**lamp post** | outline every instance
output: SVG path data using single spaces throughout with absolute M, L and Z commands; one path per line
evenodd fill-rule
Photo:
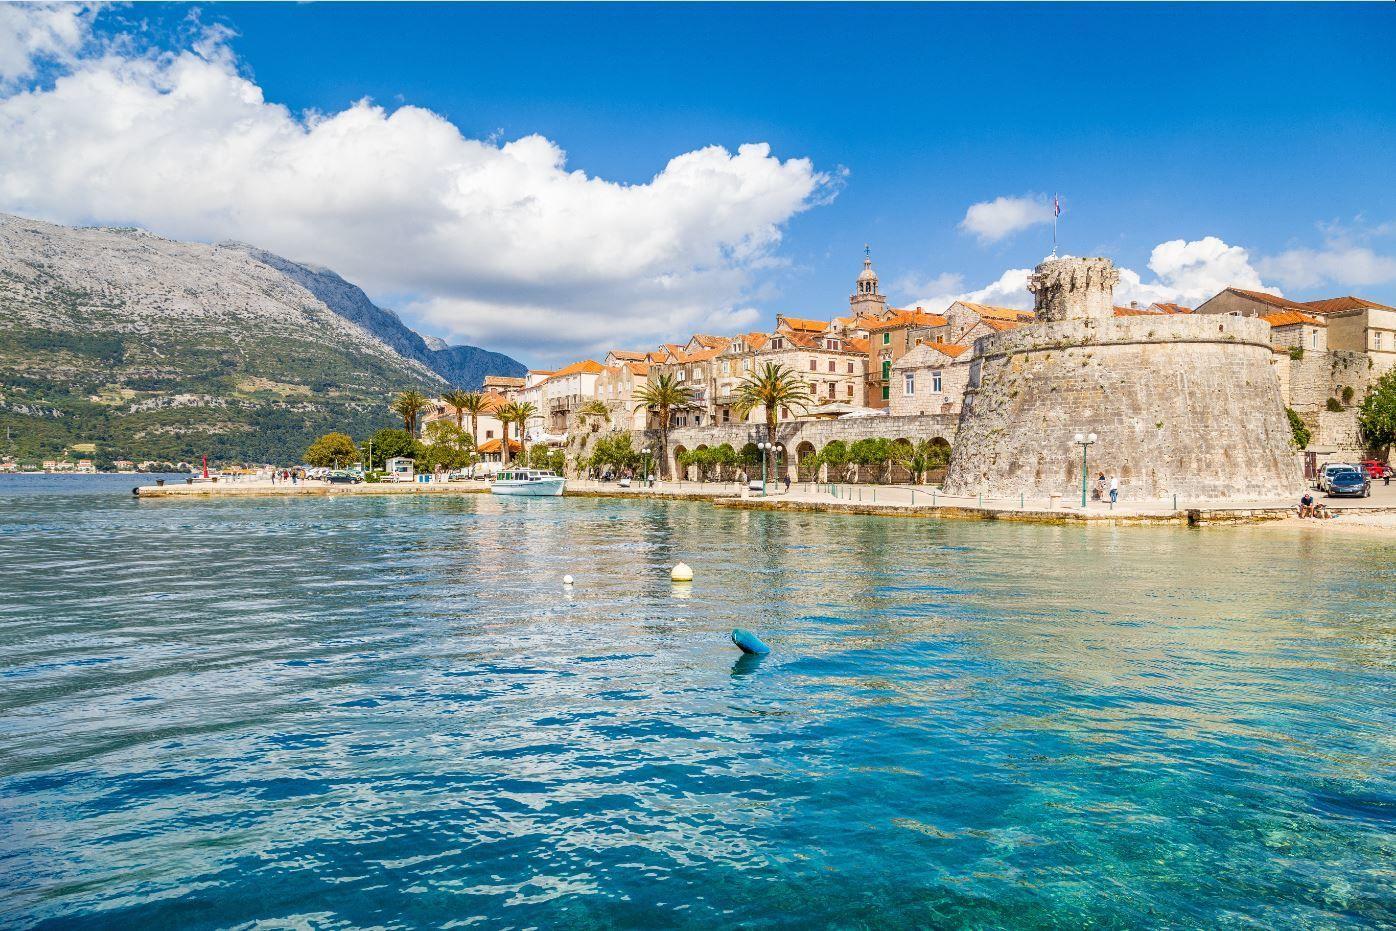
M 1087 506 L 1087 451 L 1090 446 L 1097 442 L 1097 435 L 1093 433 L 1078 433 L 1074 434 L 1074 442 L 1081 446 L 1082 452 L 1081 504 L 1083 511 Z
M 757 444 L 758 448 L 761 452 L 762 464 L 762 496 L 766 496 L 767 492 L 767 467 L 768 451 L 772 460 L 777 455 L 776 450 L 784 448 L 782 443 L 763 442 Z

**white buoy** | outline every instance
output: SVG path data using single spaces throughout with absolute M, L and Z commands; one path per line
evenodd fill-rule
M 693 570 L 686 563 L 680 562 L 673 567 L 671 571 L 671 580 L 677 582 L 691 582 L 693 579 Z
M 569 574 L 563 576 L 563 584 L 566 586 L 572 586 L 574 583 L 574 578 Z

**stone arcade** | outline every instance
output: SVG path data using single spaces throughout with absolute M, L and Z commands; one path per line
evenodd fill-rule
M 944 486 L 947 494 L 1007 497 L 1081 494 L 1081 448 L 1072 441 L 1077 432 L 1095 432 L 1099 440 L 1090 450 L 1089 474 L 1118 475 L 1124 500 L 1161 499 L 1175 494 L 1187 501 L 1270 498 L 1298 494 L 1303 485 L 1301 462 L 1293 446 L 1277 378 L 1271 366 L 1270 326 L 1259 319 L 1227 316 L 1115 316 L 1112 291 L 1120 275 L 1108 258 L 1051 257 L 1035 268 L 1028 285 L 1035 296 L 1035 323 L 977 339 L 974 344 L 957 439 Z

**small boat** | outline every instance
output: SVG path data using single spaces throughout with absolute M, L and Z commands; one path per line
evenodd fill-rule
M 490 489 L 493 494 L 500 495 L 529 496 L 562 496 L 566 480 L 552 471 L 527 469 L 512 469 L 497 473 L 494 477 Z

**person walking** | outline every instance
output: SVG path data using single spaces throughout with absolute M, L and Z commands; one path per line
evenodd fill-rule
M 1112 506 L 1118 501 L 1119 487 L 1118 477 L 1112 476 L 1109 482 L 1109 498 Z
M 1092 499 L 1098 501 L 1103 500 L 1106 493 L 1107 485 L 1106 475 L 1102 471 L 1098 476 L 1093 490 Z

